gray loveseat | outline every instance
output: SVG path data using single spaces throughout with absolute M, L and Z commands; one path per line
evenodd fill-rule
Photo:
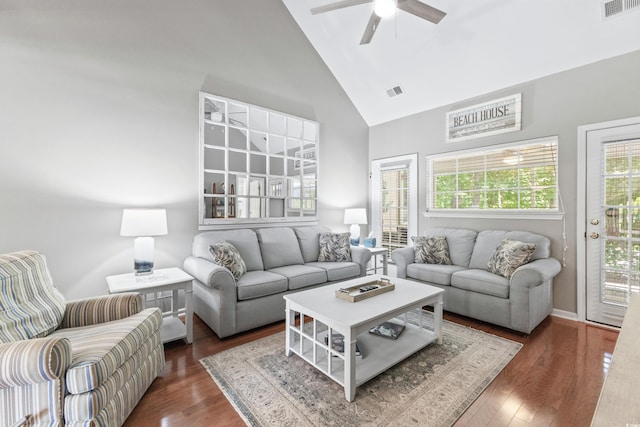
M 528 334 L 543 320 L 550 314 L 553 308 L 552 291 L 552 280 L 562 270 L 559 261 L 550 256 L 550 242 L 548 238 L 531 232 L 491 230 L 478 232 L 464 229 L 434 228 L 424 234 L 430 236 L 445 236 L 449 250 L 451 265 L 416 263 L 413 246 L 394 250 L 391 256 L 397 267 L 397 277 L 407 278 L 439 287 L 445 290 L 445 310 L 491 323 Z M 497 248 L 504 239 L 515 240 L 536 245 L 531 261 L 517 268 L 509 278 L 487 271 L 488 263 Z
M 204 232 L 195 236 L 191 255 L 184 262 L 184 269 L 195 278 L 193 284 L 194 312 L 221 338 L 285 319 L 285 302 L 283 296 L 288 293 L 350 279 L 365 275 L 366 267 L 371 255 L 368 249 L 361 247 L 351 247 L 352 262 L 318 262 L 319 252 L 319 234 L 330 230 L 321 226 L 306 227 L 280 227 L 256 229 L 242 229 Z M 214 263 L 209 249 L 210 245 L 224 240 L 231 243 L 237 248 L 248 270 L 237 281 L 228 269 Z

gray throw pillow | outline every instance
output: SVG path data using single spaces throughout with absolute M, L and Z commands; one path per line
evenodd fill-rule
M 445 236 L 413 236 L 414 248 L 415 257 L 414 262 L 419 263 L 450 265 L 452 264 L 450 257 L 448 244 Z
M 341 233 L 321 232 L 319 235 L 319 244 L 320 248 L 318 260 L 320 262 L 352 262 L 349 238 L 350 234 L 349 232 Z
M 228 269 L 237 281 L 247 270 L 246 265 L 240 254 L 235 246 L 229 242 L 225 241 L 220 241 L 210 246 L 210 252 L 215 263 Z
M 514 240 L 505 239 L 499 245 L 490 259 L 487 266 L 488 271 L 505 277 L 510 278 L 516 269 L 530 261 L 536 249 L 536 244 L 523 242 Z

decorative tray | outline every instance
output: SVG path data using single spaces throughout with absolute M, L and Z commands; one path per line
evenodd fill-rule
M 335 291 L 335 296 L 346 301 L 355 302 L 391 291 L 395 289 L 395 285 L 389 281 L 389 279 L 382 278 L 380 279 L 341 289 Z

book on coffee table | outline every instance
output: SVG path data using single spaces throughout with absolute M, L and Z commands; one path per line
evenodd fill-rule
M 405 328 L 405 326 L 397 323 L 387 321 L 369 330 L 371 334 L 377 335 L 395 340 L 398 338 Z
M 336 351 L 342 354 L 344 353 L 344 337 L 342 334 L 334 333 L 332 335 L 332 348 Z M 355 354 L 356 358 L 362 358 L 362 353 L 359 347 L 357 341 L 356 343 Z M 325 344 L 328 344 L 328 338 L 329 337 L 325 336 Z

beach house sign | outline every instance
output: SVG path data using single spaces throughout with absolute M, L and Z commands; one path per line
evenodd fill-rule
M 460 141 L 508 132 L 517 131 L 521 130 L 521 93 L 502 98 L 452 111 L 447 113 L 447 129 L 446 142 Z

